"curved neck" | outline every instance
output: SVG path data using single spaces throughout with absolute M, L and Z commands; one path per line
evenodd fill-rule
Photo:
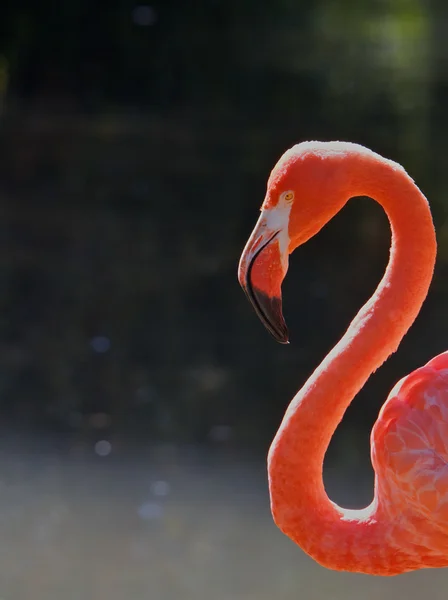
M 436 253 L 435 233 L 427 200 L 403 170 L 395 164 L 364 159 L 360 161 L 347 186 L 347 198 L 360 195 L 369 196 L 382 205 L 390 221 L 392 236 L 390 259 L 384 276 L 374 294 L 354 318 L 346 333 L 293 399 L 270 449 L 268 464 L 272 511 L 277 525 L 317 561 L 330 568 L 363 572 L 389 574 L 390 553 L 394 551 L 395 564 L 397 549 L 387 548 L 387 517 L 381 514 L 376 498 L 368 508 L 362 511 L 345 511 L 330 501 L 325 492 L 322 474 L 324 457 L 332 436 L 346 409 L 372 373 L 394 352 L 416 317 L 427 294 L 433 272 Z

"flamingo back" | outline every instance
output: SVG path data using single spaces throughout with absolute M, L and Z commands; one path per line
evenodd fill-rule
M 372 461 L 376 475 L 375 493 L 379 511 L 389 518 L 392 525 L 390 532 L 391 544 L 401 548 L 405 547 L 428 566 L 441 566 L 447 564 L 448 540 L 448 352 L 444 352 L 399 381 L 390 394 L 380 413 L 372 432 Z

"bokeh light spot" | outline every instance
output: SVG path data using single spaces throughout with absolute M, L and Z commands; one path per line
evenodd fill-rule
M 139 5 L 133 9 L 132 14 L 132 19 L 135 24 L 139 26 L 144 26 L 144 27 L 153 25 L 157 20 L 157 15 L 155 9 L 148 5 Z
M 98 353 L 104 353 L 108 351 L 109 351 L 111 344 L 110 339 L 106 336 L 96 336 L 91 339 L 90 343 L 94 351 Z
M 99 456 L 103 457 L 107 456 L 111 453 L 112 447 L 110 442 L 106 440 L 101 440 L 97 442 L 96 443 L 94 449 L 96 454 Z

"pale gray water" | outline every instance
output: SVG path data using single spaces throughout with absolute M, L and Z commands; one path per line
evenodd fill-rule
M 123 452 L 113 442 L 110 455 L 98 457 L 88 444 L 62 452 L 46 445 L 17 441 L 3 445 L 0 455 L 0 600 L 139 600 L 145 598 L 157 600 L 264 600 L 373 599 L 422 598 L 430 592 L 432 600 L 445 600 L 448 583 L 448 573 L 444 570 L 421 572 L 390 579 L 383 579 L 329 572 L 317 566 L 275 528 L 270 517 L 263 463 L 232 455 L 226 457 L 171 447 Z M 368 501 L 368 485 L 356 491 L 353 477 L 333 483 L 330 476 L 329 488 L 334 490 L 340 500 L 357 497 Z

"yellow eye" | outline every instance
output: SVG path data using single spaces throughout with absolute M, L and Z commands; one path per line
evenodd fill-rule
M 284 198 L 285 201 L 290 202 L 292 201 L 294 197 L 294 193 L 292 191 L 288 191 L 290 192 L 285 193 Z

